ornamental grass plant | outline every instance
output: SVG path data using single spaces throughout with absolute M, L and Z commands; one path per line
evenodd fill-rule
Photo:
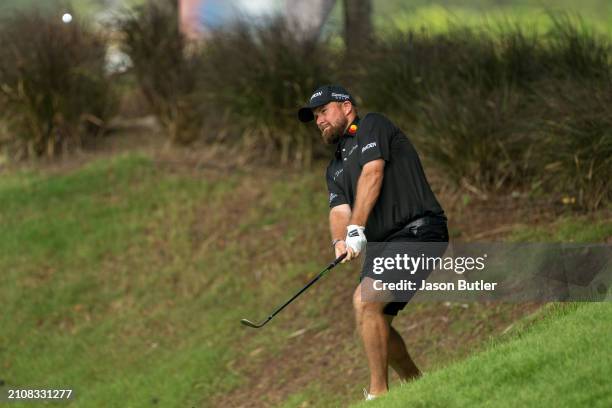
M 13 159 L 56 156 L 62 152 L 81 148 L 86 139 L 100 134 L 114 110 L 116 98 L 108 82 L 108 77 L 105 71 L 106 38 L 98 33 L 84 19 L 78 18 L 66 25 L 56 16 L 36 9 L 26 12 L 14 13 L 0 21 L 0 104 L 0 121 L 4 122 L 5 131 L 1 139 L 4 150 Z

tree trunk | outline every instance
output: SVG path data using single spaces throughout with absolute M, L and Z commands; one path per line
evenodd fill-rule
M 371 0 L 343 0 L 344 8 L 345 22 L 344 20 L 345 29 L 344 33 L 346 49 L 349 56 L 357 55 L 367 49 L 370 43 L 372 36 L 372 24 L 371 20 L 372 8 L 372 4 Z

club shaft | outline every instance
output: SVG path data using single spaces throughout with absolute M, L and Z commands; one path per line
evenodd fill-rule
M 277 308 L 270 316 L 270 319 L 274 317 L 275 315 L 281 311 L 288 305 L 291 303 L 304 292 L 324 275 L 330 269 L 326 269 L 320 273 L 304 287 L 285 303 Z
M 316 282 L 326 273 L 334 267 L 343 260 L 346 255 L 347 254 L 343 254 L 331 263 L 322 271 L 305 286 L 285 303 L 277 308 L 269 317 L 266 322 L 270 320 L 298 297 Z

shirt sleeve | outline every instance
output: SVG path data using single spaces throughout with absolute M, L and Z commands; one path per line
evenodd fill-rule
M 340 174 L 336 175 L 336 181 L 334 178 L 334 174 L 332 174 L 331 168 L 328 168 L 326 176 L 327 184 L 329 195 L 329 207 L 332 208 L 339 205 L 344 204 L 348 204 L 346 197 L 342 188 L 341 183 L 338 179 L 342 175 Z M 341 172 L 344 170 L 340 169 L 339 171 Z
M 360 165 L 363 166 L 368 162 L 382 158 L 388 162 L 390 158 L 389 152 L 391 140 L 395 132 L 395 127 L 390 121 L 380 114 L 368 114 L 362 121 L 359 126 L 358 137 L 360 152 Z

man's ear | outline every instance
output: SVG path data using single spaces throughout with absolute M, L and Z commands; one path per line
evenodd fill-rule
M 353 106 L 351 102 L 349 101 L 346 101 L 342 102 L 342 108 L 345 115 L 348 116 L 351 112 L 353 110 Z

